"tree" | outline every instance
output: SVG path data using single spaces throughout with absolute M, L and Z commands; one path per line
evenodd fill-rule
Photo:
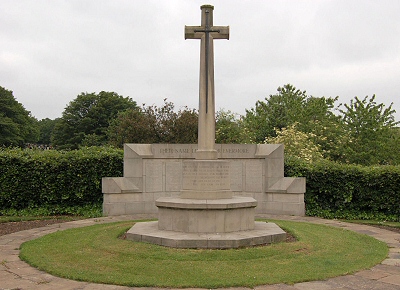
M 305 91 L 301 91 L 289 84 L 277 88 L 278 94 L 271 95 L 263 101 L 257 101 L 254 109 L 246 110 L 246 114 L 244 120 L 245 125 L 251 135 L 250 140 L 256 143 L 263 143 L 266 137 L 275 136 L 275 129 L 281 129 L 286 127 L 299 120 L 302 115 L 305 100 L 307 96 Z
M 398 162 L 400 149 L 398 132 L 396 126 L 400 123 L 395 121 L 394 115 L 395 111 L 392 108 L 393 102 L 387 109 L 383 103 L 378 104 L 375 100 L 375 94 L 369 99 L 367 95 L 363 100 L 356 97 L 351 100 L 349 104 L 344 104 L 344 109 L 339 109 L 345 128 L 349 135 L 349 138 L 345 145 L 344 152 L 341 162 L 355 163 L 364 165 L 383 164 L 392 164 Z
M 332 160 L 337 160 L 342 154 L 343 145 L 348 139 L 348 135 L 345 130 L 342 123 L 341 118 L 334 113 L 337 108 L 335 104 L 339 97 L 331 98 L 310 96 L 305 100 L 304 108 L 302 112 L 302 116 L 298 121 L 296 128 L 312 137 L 313 143 L 320 147 L 323 157 Z
M 245 137 L 243 133 L 243 129 L 242 120 L 235 114 L 228 110 L 228 111 L 223 110 L 219 110 L 216 114 L 216 143 L 224 143 L 226 144 L 231 143 L 236 144 L 243 143 L 247 143 Z
M 395 121 L 392 104 L 387 108 L 382 104 L 376 103 L 375 96 L 361 100 L 357 97 L 348 104 L 336 106 L 339 97 L 332 98 L 307 96 L 306 91 L 301 91 L 289 84 L 278 88 L 278 93 L 270 96 L 263 101 L 257 101 L 255 108 L 246 111 L 246 115 L 243 119 L 244 129 L 248 132 L 250 141 L 259 143 L 266 139 L 270 142 L 279 142 L 274 137 L 281 137 L 285 133 L 286 142 L 292 137 L 291 141 L 295 141 L 297 134 L 304 133 L 320 150 L 324 157 L 334 161 L 366 165 L 381 164 L 400 164 L 400 137 L 396 126 L 400 123 Z M 303 146 L 309 146 L 305 142 Z M 290 127 L 296 124 L 295 128 Z M 336 110 L 340 114 L 335 114 Z
M 17 101 L 13 96 L 13 92 L 2 87 L 0 87 L 0 145 L 7 146 L 23 146 L 27 143 L 35 143 L 38 138 L 38 133 L 37 120 L 31 116 L 31 113 L 24 108 L 22 104 Z
M 53 120 L 49 119 L 50 118 L 46 118 L 39 121 L 38 122 L 39 134 L 39 138 L 37 142 L 37 143 L 41 144 L 45 144 L 50 145 L 51 143 L 51 136 L 53 132 L 55 126 L 58 120 L 57 119 Z
M 307 161 L 311 162 L 323 159 L 323 154 L 321 147 L 313 141 L 315 135 L 311 133 L 305 133 L 301 131 L 297 130 L 298 123 L 294 123 L 287 128 L 277 129 L 276 137 L 267 137 L 264 143 L 277 144 L 284 144 L 285 148 L 285 153 L 288 155 L 297 157 Z
M 118 147 L 122 147 L 124 143 L 154 143 L 156 134 L 155 131 L 155 119 L 148 115 L 144 114 L 140 108 L 133 108 L 120 113 L 110 124 L 108 131 L 108 136 L 109 144 Z
M 109 143 L 114 146 L 121 147 L 125 143 L 145 143 L 149 144 L 154 143 L 197 143 L 197 129 L 198 115 L 195 110 L 185 107 L 177 112 L 174 111 L 174 104 L 164 99 L 164 104 L 161 108 L 154 105 L 150 106 L 144 106 L 140 109 L 138 108 L 129 110 L 120 114 L 110 125 L 108 131 Z
M 134 109 L 137 103 L 130 98 L 121 96 L 114 92 L 108 92 L 102 91 L 99 93 L 82 93 L 66 107 L 61 117 L 56 123 L 52 137 L 52 143 L 60 149 L 75 149 L 82 145 L 92 144 L 101 145 L 107 143 L 107 129 L 111 121 L 117 117 L 118 113 L 130 109 Z
M 195 109 L 191 109 L 187 107 L 185 107 L 177 112 L 177 116 L 172 130 L 174 138 L 173 137 L 173 142 L 179 144 L 190 144 L 197 143 L 198 139 L 198 114 Z
M 243 119 L 244 128 L 249 136 L 249 141 L 256 143 L 263 143 L 266 138 L 276 137 L 278 132 L 284 128 L 288 128 L 297 122 L 296 130 L 312 135 L 315 144 L 320 146 L 325 157 L 330 158 L 338 155 L 336 144 L 338 139 L 343 136 L 342 127 L 340 123 L 340 118 L 334 114 L 335 103 L 339 97 L 333 98 L 307 96 L 306 91 L 297 90 L 294 86 L 288 84 L 277 89 L 278 93 L 270 96 L 263 101 L 257 101 L 255 108 L 246 111 L 246 115 Z

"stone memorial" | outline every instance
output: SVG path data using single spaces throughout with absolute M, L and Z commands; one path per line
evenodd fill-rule
M 185 39 L 201 39 L 200 65 L 198 144 L 124 144 L 124 177 L 104 177 L 102 183 L 104 197 L 103 212 L 105 216 L 147 213 L 158 213 L 158 221 L 136 223 L 126 234 L 127 239 L 148 242 L 166 246 L 182 248 L 233 248 L 258 245 L 284 240 L 287 234 L 273 223 L 255 222 L 255 214 L 269 213 L 278 214 L 304 215 L 305 178 L 284 178 L 283 144 L 215 144 L 215 106 L 213 39 L 229 39 L 229 26 L 213 26 L 213 6 L 204 4 L 201 8 L 201 26 L 185 26 Z

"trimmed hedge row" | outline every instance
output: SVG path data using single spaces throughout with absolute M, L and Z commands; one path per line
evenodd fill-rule
M 92 147 L 73 151 L 60 151 L 50 150 L 46 151 L 23 149 L 0 149 L 0 210 L 11 209 L 19 210 L 29 208 L 54 208 L 59 209 L 53 213 L 58 215 L 64 208 L 89 205 L 98 205 L 102 203 L 101 178 L 107 176 L 122 176 L 123 168 L 122 162 L 123 158 L 123 150 L 98 147 Z
M 373 166 L 369 167 L 354 165 L 341 164 L 325 160 L 311 164 L 292 157 L 285 158 L 285 176 L 298 176 L 306 177 L 306 192 L 305 196 L 306 210 L 306 214 L 312 216 L 319 216 L 329 218 L 364 219 L 375 219 L 382 220 L 400 221 L 400 166 Z
M 73 151 L 59 151 L 51 150 L 47 151 L 20 149 L 0 149 L 0 215 L 4 210 L 11 209 L 19 210 L 34 208 L 44 208 L 51 209 L 53 214 L 65 213 L 64 209 L 72 207 L 101 206 L 102 200 L 101 178 L 107 176 L 123 176 L 123 151 L 118 149 L 99 147 L 91 147 Z M 340 164 L 323 160 L 316 163 L 307 163 L 294 157 L 285 157 L 285 176 L 302 176 L 307 178 L 307 184 L 305 198 L 307 215 L 331 218 L 366 219 L 383 219 L 395 221 L 400 220 L 400 166 L 384 166 L 368 167 Z

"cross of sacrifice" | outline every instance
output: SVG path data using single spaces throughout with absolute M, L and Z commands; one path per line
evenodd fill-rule
M 201 8 L 202 13 L 201 18 L 201 26 L 185 26 L 185 39 L 201 39 L 200 62 L 199 104 L 198 147 L 196 154 L 196 159 L 217 159 L 217 153 L 215 149 L 215 101 L 214 78 L 214 65 L 213 42 L 214 39 L 229 39 L 229 26 L 213 26 L 213 12 L 214 6 L 210 5 L 202 5 Z

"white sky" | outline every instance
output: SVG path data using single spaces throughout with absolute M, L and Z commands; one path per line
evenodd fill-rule
M 289 83 L 315 97 L 339 97 L 339 102 L 346 103 L 356 96 L 362 98 L 376 94 L 376 101 L 389 106 L 393 101 L 396 120 L 400 119 L 400 0 L 337 0 L 287 1 L 281 0 L 259 1 L 229 1 L 215 0 L 211 2 L 180 0 L 156 1 L 142 0 L 64 0 L 0 0 L 0 85 L 14 92 L 15 98 L 38 119 L 60 117 L 65 107 L 82 92 L 113 91 L 121 95 L 130 97 L 140 105 L 162 105 L 164 97 L 174 103 L 177 108 L 186 105 L 191 108 L 198 108 L 199 51 L 200 40 L 184 40 L 184 25 L 200 25 L 200 6 L 205 3 L 214 5 L 214 25 L 230 25 L 230 40 L 214 40 L 216 103 L 216 110 L 222 108 L 241 114 L 253 107 L 257 101 L 276 93 L 278 87 Z

